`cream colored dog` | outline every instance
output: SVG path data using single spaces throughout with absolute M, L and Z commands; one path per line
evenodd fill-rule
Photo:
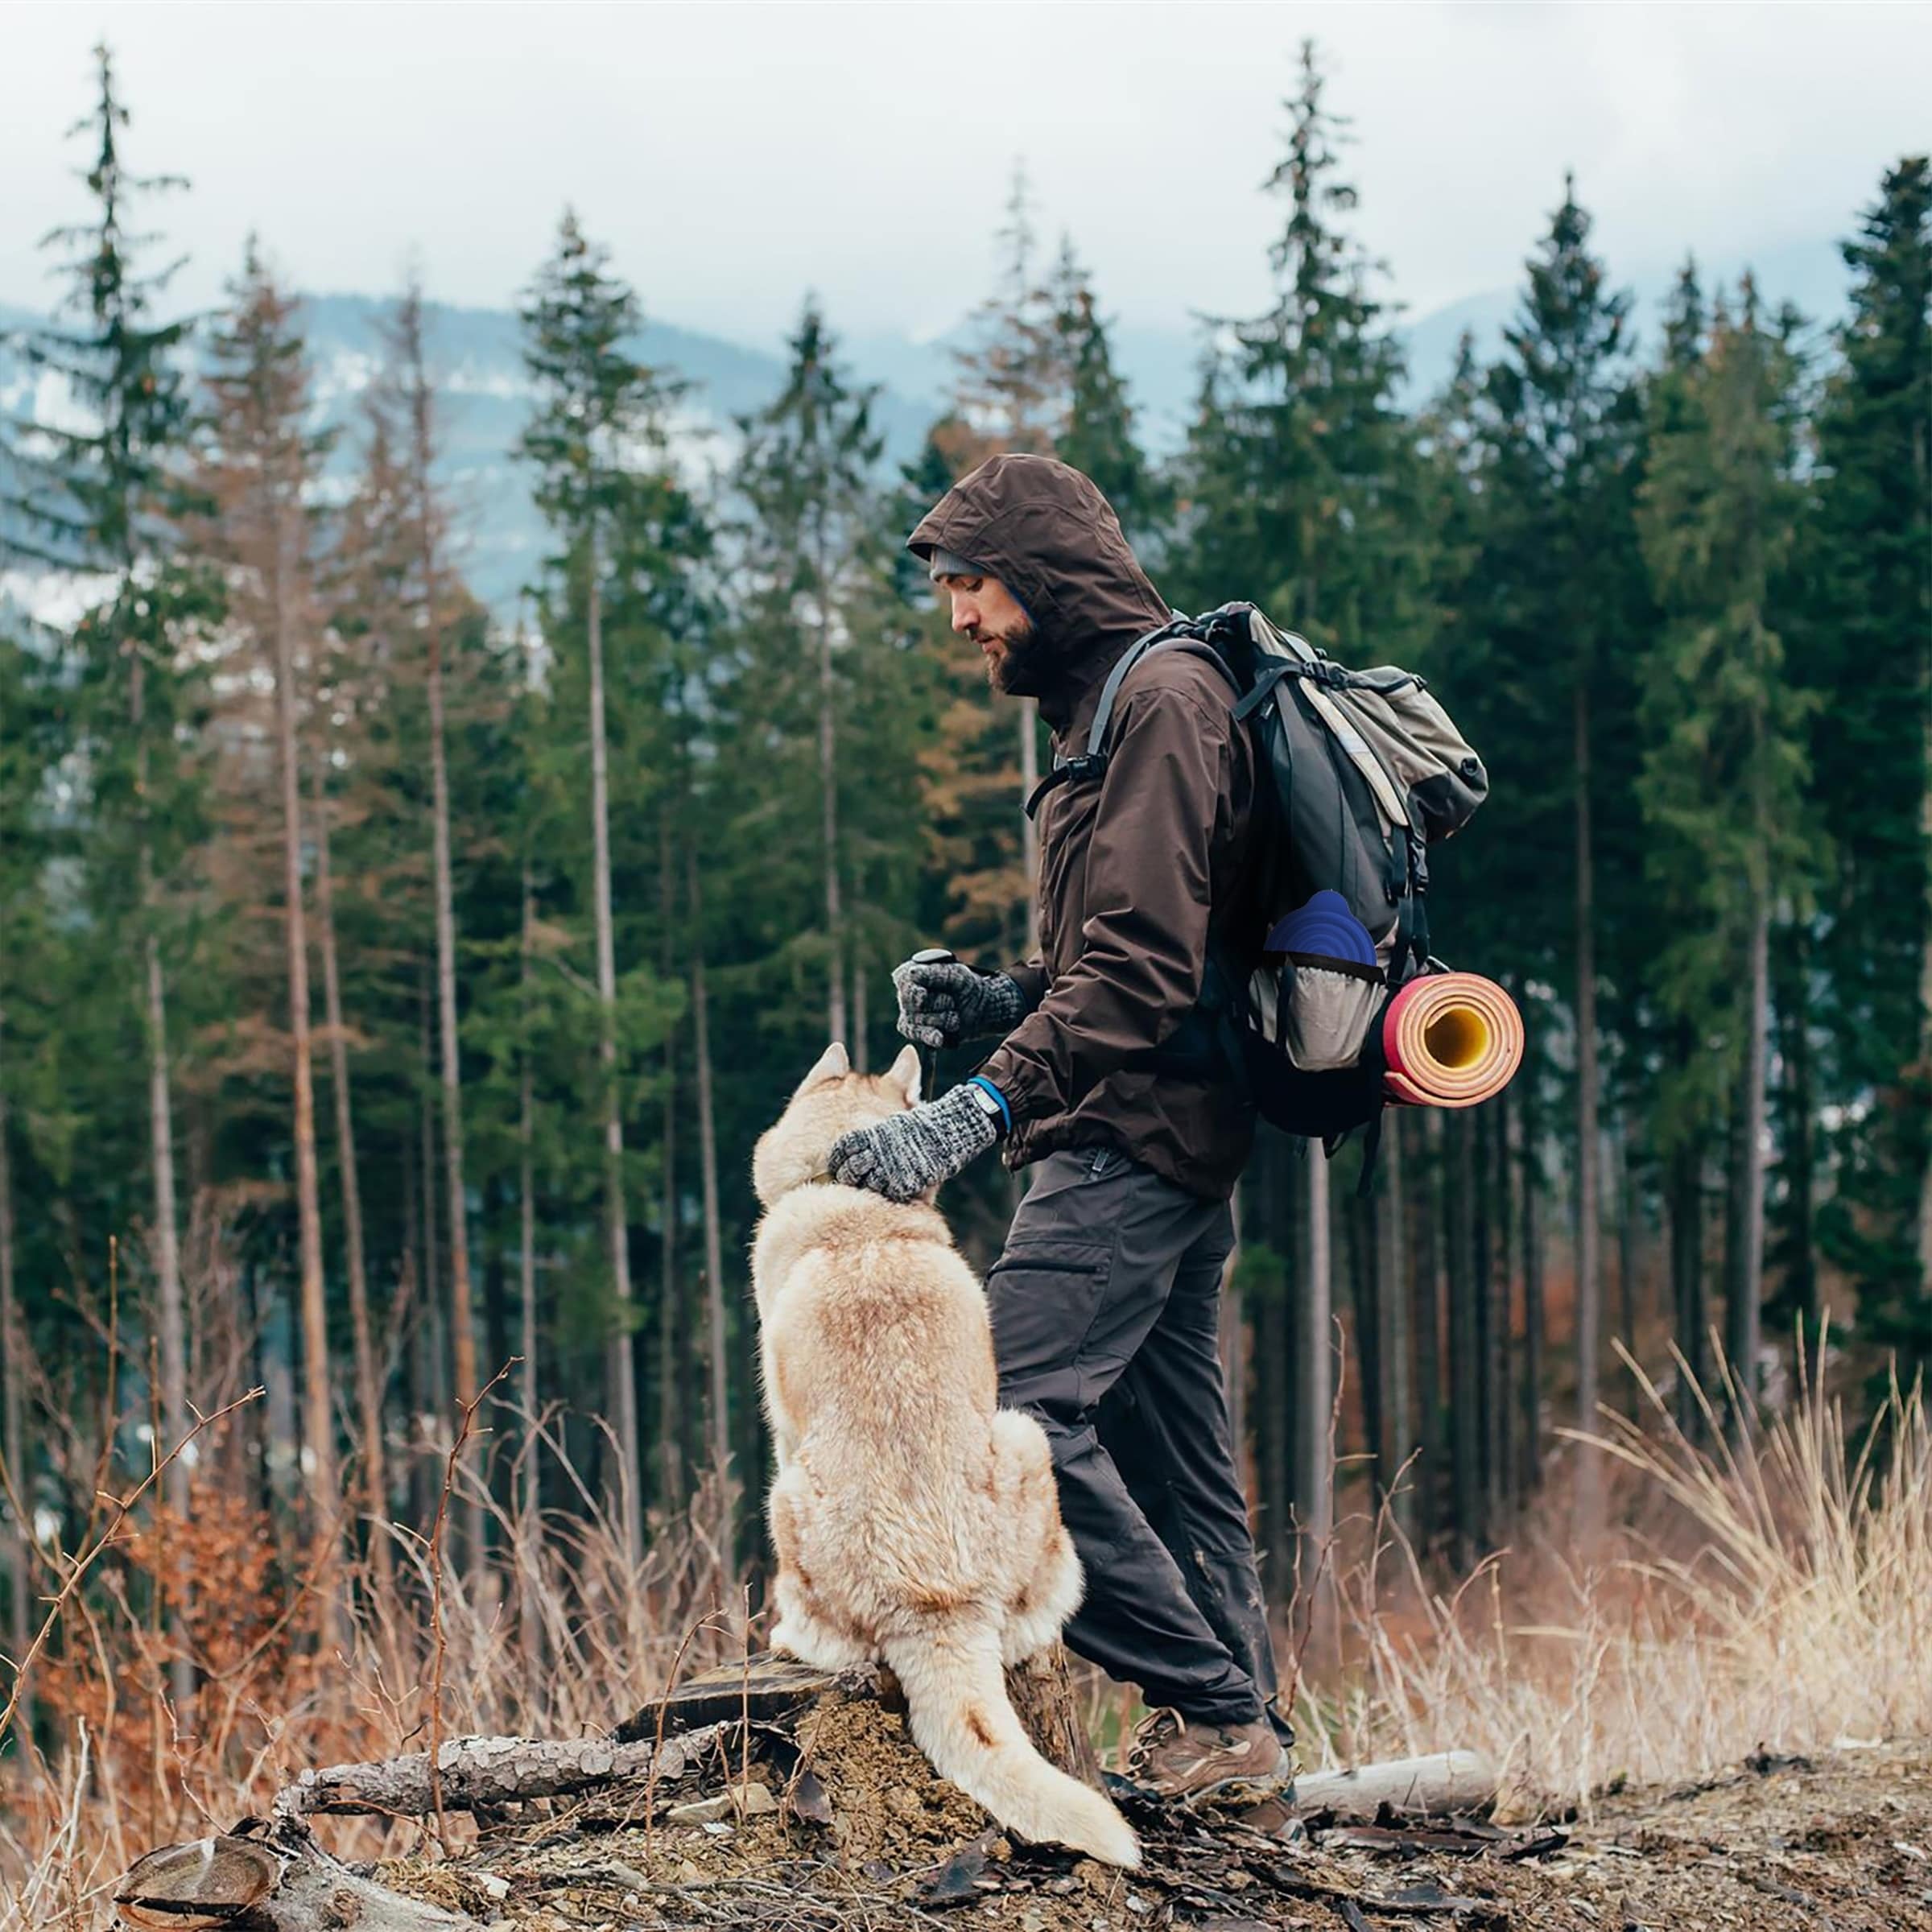
M 931 1204 L 895 1203 L 824 1179 L 828 1153 L 840 1134 L 917 1104 L 919 1066 L 910 1046 L 883 1077 L 852 1074 L 843 1046 L 834 1043 L 811 1071 L 753 1153 L 753 1183 L 765 1211 L 752 1253 L 764 1393 L 778 1460 L 768 1515 L 778 1561 L 772 1645 L 824 1669 L 885 1661 L 905 1688 L 913 1736 L 937 1769 L 1005 1824 L 1036 1840 L 1059 1842 L 1121 1867 L 1140 1862 L 1135 1835 L 1107 1798 L 1046 1763 L 1031 1744 L 1007 1699 L 1002 1670 L 1055 1642 L 1083 1588 L 1080 1564 L 1060 1519 L 1047 1442 L 1032 1418 L 997 1407 L 995 1364 L 984 1294 Z

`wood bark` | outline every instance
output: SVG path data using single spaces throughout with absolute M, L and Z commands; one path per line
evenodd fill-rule
M 1765 1172 L 1761 1150 L 1766 1121 L 1767 1042 L 1769 1014 L 1769 903 L 1761 890 L 1752 905 L 1744 980 L 1740 995 L 1742 1042 L 1735 1099 L 1729 1238 L 1727 1244 L 1727 1350 L 1740 1398 L 1740 1426 L 1757 1401 L 1763 1284 Z
M 1468 1815 L 1488 1811 L 1494 1804 L 1501 1781 L 1496 1765 L 1483 1752 L 1452 1749 L 1432 1755 L 1298 1777 L 1295 1787 L 1296 1810 L 1303 1815 L 1331 1814 L 1338 1821 L 1375 1823 L 1385 1806 L 1399 1816 Z
M 679 1501 L 682 1484 L 680 1389 L 678 1356 L 682 1293 L 679 1236 L 677 1065 L 678 1031 L 675 1025 L 667 1029 L 663 1047 L 663 1085 L 659 1156 L 661 1175 L 656 1490 L 659 1506 L 669 1509 Z M 676 976 L 676 884 L 670 811 L 659 808 L 660 976 L 667 987 Z
M 14 1211 L 10 1141 L 10 1124 L 3 1052 L 0 1054 L 0 1454 L 5 1460 L 10 1526 L 6 1542 L 8 1589 L 8 1657 L 16 1660 L 25 1657 L 30 1644 L 28 1581 L 33 1559 L 30 1498 L 32 1488 L 24 1455 L 25 1329 L 17 1297 Z M 33 1717 L 31 1688 L 23 1686 L 19 1719 L 23 1730 L 31 1736 Z M 3 1045 L 5 1015 L 0 1009 L 0 1045 Z
M 1460 1558 L 1466 1566 L 1479 1552 L 1484 1530 L 1482 1481 L 1482 1322 L 1474 1249 L 1472 1195 L 1474 1184 L 1470 1113 L 1463 1109 L 1442 1117 L 1443 1137 L 1447 1161 L 1444 1197 L 1449 1324 L 1449 1426 L 1452 1516 Z
M 1033 1743 L 1050 1763 L 1096 1790 L 1101 1787 L 1101 1775 L 1092 1743 L 1071 1686 L 1064 1650 L 1057 1644 L 1037 1657 L 1006 1670 L 1005 1680 L 1009 1698 Z
M 293 1132 L 300 1270 L 299 1307 L 303 1361 L 303 1435 L 309 1457 L 308 1482 L 312 1535 L 334 1537 L 330 1525 L 338 1505 L 331 1371 L 323 1265 L 315 1119 L 311 997 L 303 868 L 303 844 L 298 724 L 291 546 L 299 506 L 283 502 L 273 483 L 268 511 L 270 554 L 266 585 L 273 663 L 283 868 L 285 964 L 288 989 L 293 1083 Z M 318 1618 L 333 1624 L 332 1561 L 321 1571 L 315 1596 Z
M 1577 1172 L 1575 1254 L 1575 1330 L 1577 1426 L 1587 1435 L 1598 1428 L 1601 1310 L 1598 1180 L 1600 1099 L 1594 927 L 1594 854 L 1591 813 L 1591 746 L 1587 663 L 1578 666 L 1573 703 L 1575 776 L 1575 943 L 1577 1077 Z M 1601 1525 L 1604 1477 L 1598 1453 L 1580 1444 L 1577 1452 L 1576 1523 L 1579 1532 L 1589 1537 Z
M 605 1234 L 612 1298 L 612 1327 L 606 1349 L 607 1400 L 621 1466 L 620 1482 L 609 1498 L 634 1556 L 642 1551 L 642 1472 L 632 1312 L 633 1296 L 623 1169 L 624 1138 L 616 1037 L 616 978 L 609 832 L 608 751 L 598 535 L 594 516 L 586 534 L 586 605 L 591 744 L 595 939 L 600 1023 L 599 1053 L 604 1084 Z
M 170 1932 L 183 1926 L 231 1924 L 251 1932 L 337 1932 L 352 1926 L 357 1932 L 481 1932 L 476 1920 L 391 1891 L 319 1847 L 300 1818 L 289 1816 L 269 1823 L 250 1818 L 232 1833 L 162 1848 L 138 1860 L 116 1886 L 115 1903 L 122 1921 L 138 1932 Z
M 716 1744 L 722 1724 L 655 1738 L 654 1732 L 634 1742 L 592 1738 L 551 1740 L 515 1736 L 465 1736 L 444 1740 L 436 1751 L 440 1801 L 444 1810 L 468 1810 L 577 1792 L 617 1781 L 653 1777 L 667 1785 L 697 1765 Z M 275 1797 L 277 1818 L 338 1814 L 427 1816 L 435 1806 L 427 1751 L 390 1759 L 308 1769 Z
M 1397 1481 L 1415 1444 L 1411 1379 L 1411 1326 L 1405 1220 L 1403 1141 L 1406 1129 L 1402 1108 L 1390 1108 L 1385 1117 L 1379 1157 L 1383 1173 L 1374 1205 L 1377 1324 L 1381 1389 L 1379 1412 L 1381 1430 L 1377 1448 L 1381 1480 L 1398 1528 L 1412 1538 L 1415 1530 L 1414 1473 Z
M 419 295 L 412 287 L 403 303 L 401 319 L 410 410 L 411 481 L 427 662 L 432 800 L 432 837 L 438 1015 L 449 1249 L 449 1323 L 455 1401 L 467 1406 L 477 1394 L 477 1376 L 467 1217 L 460 1040 L 457 1022 L 456 939 L 447 734 L 444 629 L 434 483 L 433 398 L 426 365 Z M 460 1505 L 465 1560 L 478 1563 L 484 1553 L 485 1521 L 481 1501 L 467 1492 Z
M 1785 1172 L 1788 1223 L 1783 1249 L 1786 1294 L 1800 1320 L 1808 1348 L 1817 1343 L 1823 1312 L 1820 1275 L 1817 1265 L 1815 1221 L 1816 1172 L 1814 1146 L 1814 1077 L 1810 1013 L 1810 934 L 1806 922 L 1798 919 L 1781 931 L 1777 956 L 1780 969 L 1777 994 L 1784 1094 L 1781 1162 Z
M 326 756 L 316 760 L 312 782 L 319 946 L 323 968 L 324 1012 L 344 1225 L 345 1262 L 363 1459 L 365 1506 L 373 1522 L 370 1547 L 378 1594 L 385 1597 L 394 1577 L 394 1553 L 385 1528 L 390 1513 L 382 1381 L 374 1344 L 367 1279 L 365 1241 L 335 918 Z
M 815 602 L 819 687 L 818 735 L 821 786 L 821 828 L 824 913 L 826 925 L 828 1038 L 842 1043 L 848 1040 L 844 969 L 844 942 L 838 841 L 836 720 L 828 550 L 822 501 L 815 519 L 817 583 Z
M 1443 1115 L 1430 1109 L 1419 1117 L 1410 1150 L 1413 1176 L 1411 1225 L 1415 1235 L 1415 1259 L 1411 1278 L 1417 1400 L 1417 1439 L 1422 1454 L 1418 1469 L 1417 1522 L 1425 1540 L 1434 1533 L 1442 1519 L 1441 1497 L 1447 1456 L 1443 1377 L 1444 1348 L 1443 1334 L 1446 1286 L 1445 1246 L 1441 1203 Z
M 533 1705 L 541 1699 L 544 1648 L 539 1574 L 542 1532 L 540 1465 L 536 1435 L 538 1414 L 539 1333 L 536 1286 L 535 1149 L 533 1073 L 529 1032 L 533 968 L 535 894 L 530 867 L 526 859 L 522 872 L 519 993 L 524 1032 L 518 1057 L 518 1234 L 519 1397 L 523 1418 L 514 1515 L 518 1591 L 518 1642 L 527 1691 Z
M 714 1480 L 719 1484 L 720 1556 L 729 1570 L 733 1564 L 736 1542 L 730 1463 L 728 1353 L 722 1276 L 721 1224 L 705 974 L 705 950 L 700 868 L 694 844 L 686 845 L 687 898 L 691 927 L 691 996 L 696 1065 L 700 1167 L 702 1185 L 710 1393 L 708 1440 Z
M 1294 1341 L 1298 1385 L 1296 1409 L 1299 1441 L 1296 1488 L 1301 1530 L 1300 1568 L 1302 1587 L 1310 1591 L 1310 1649 L 1318 1659 L 1327 1655 L 1333 1632 L 1333 1581 L 1324 1563 L 1334 1530 L 1334 1356 L 1331 1250 L 1328 1161 L 1319 1141 L 1305 1141 L 1306 1264 L 1302 1277 Z
M 1038 829 L 1034 818 L 1022 813 L 1022 869 L 1025 897 L 1023 957 L 1030 958 L 1040 946 L 1038 895 L 1039 850 Z M 1030 799 L 1039 779 L 1037 702 L 1032 697 L 1023 697 L 1019 706 L 1021 795 L 1022 802 Z

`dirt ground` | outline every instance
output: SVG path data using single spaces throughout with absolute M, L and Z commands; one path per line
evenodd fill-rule
M 1049 1849 L 1013 1845 L 963 1796 L 935 1777 L 893 1715 L 872 1703 L 831 1700 L 782 1736 L 774 1728 L 726 1739 L 715 1761 L 669 1791 L 621 1792 L 492 1831 L 457 1864 L 397 1864 L 382 1869 L 382 1881 L 513 1932 L 681 1932 L 725 1926 L 817 1932 L 935 1926 L 998 1932 L 1110 1932 L 1116 1927 L 1251 1932 L 1263 1927 L 1547 1928 L 1555 1932 L 1932 1932 L 1932 1752 L 1897 1745 L 1847 1750 L 1813 1761 L 1760 1762 L 1695 1787 L 1627 1792 L 1602 1800 L 1590 1820 L 1508 1830 L 1473 1824 L 1419 1843 L 1415 1832 L 1290 1824 L 1285 1835 L 1123 1801 L 1144 1840 L 1144 1869 L 1126 1876 Z M 724 1815 L 679 1818 L 679 1810 L 708 1801 Z

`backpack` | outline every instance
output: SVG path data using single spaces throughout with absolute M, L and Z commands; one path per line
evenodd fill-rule
M 1428 848 L 1465 825 L 1488 791 L 1485 768 L 1418 675 L 1393 667 L 1349 671 L 1245 603 L 1230 603 L 1197 618 L 1182 615 L 1136 642 L 1109 671 L 1083 750 L 1059 758 L 1026 803 L 1029 817 L 1057 783 L 1099 778 L 1106 770 L 1113 713 L 1123 680 L 1151 650 L 1182 647 L 1210 658 L 1232 686 L 1233 716 L 1249 730 L 1256 755 L 1257 799 L 1238 913 L 1217 919 L 1200 1006 L 1146 1063 L 1154 1067 L 1200 1069 L 1210 1058 L 1230 1061 L 1261 1115 L 1288 1132 L 1334 1145 L 1357 1126 L 1371 1129 L 1366 1189 L 1384 1102 L 1380 1018 L 1395 991 L 1414 974 L 1441 968 L 1431 959 L 1426 902 Z M 1374 964 L 1316 954 L 1269 952 L 1266 937 L 1286 915 L 1325 889 L 1337 891 L 1371 937 Z

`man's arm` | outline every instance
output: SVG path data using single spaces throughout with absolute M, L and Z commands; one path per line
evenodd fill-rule
M 1169 1036 L 1198 1002 L 1204 976 L 1212 902 L 1211 855 L 1231 815 L 1238 726 L 1226 705 L 1211 704 L 1174 686 L 1153 683 L 1122 699 L 1086 861 L 1086 917 L 1078 959 L 980 1070 L 1006 1100 L 1014 1121 L 1069 1110 L 1099 1080 Z

